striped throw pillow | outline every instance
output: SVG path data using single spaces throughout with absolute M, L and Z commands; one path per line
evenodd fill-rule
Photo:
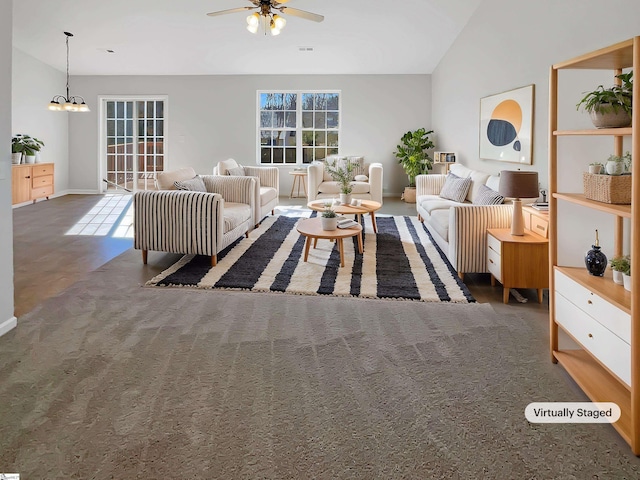
M 456 202 L 463 203 L 470 187 L 472 179 L 470 177 L 462 178 L 450 173 L 446 177 L 445 183 L 442 188 L 439 197 L 452 200 Z
M 203 179 L 197 175 L 193 178 L 188 180 L 178 181 L 174 182 L 176 189 L 181 190 L 192 191 L 207 192 Z
M 473 202 L 474 204 L 479 205 L 496 205 L 504 203 L 504 196 L 503 196 L 494 190 L 490 188 L 485 185 L 481 185 L 478 190 L 477 194 Z

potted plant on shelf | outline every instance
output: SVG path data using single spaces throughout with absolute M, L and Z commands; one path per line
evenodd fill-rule
M 629 272 L 630 268 L 629 256 L 616 256 L 610 260 L 610 266 L 612 270 L 613 276 L 613 280 L 616 284 L 623 285 L 623 276 L 624 272 Z
M 627 160 L 627 156 L 630 164 L 630 155 L 628 151 L 624 156 L 610 155 L 607 160 L 605 167 L 605 170 L 608 175 L 621 175 L 625 172 Z
M 625 270 L 622 272 L 623 276 L 623 283 L 625 290 L 630 291 L 631 291 L 631 270 L 630 255 L 627 255 L 626 258 L 627 261 Z
M 24 163 L 36 163 L 36 153 L 39 152 L 44 144 L 44 142 L 34 137 L 28 135 L 18 134 L 12 138 L 12 163 L 20 163 L 20 161 L 16 162 L 17 156 L 14 159 L 13 154 L 19 153 L 24 156 Z
M 339 184 L 340 192 L 340 203 L 347 204 L 351 202 L 352 185 L 354 166 L 349 160 L 339 163 L 337 159 L 332 164 L 327 161 L 325 164 L 325 168 L 332 178 Z
M 602 172 L 603 164 L 599 162 L 592 162 L 594 163 L 590 163 L 589 168 L 588 170 L 590 174 L 599 174 Z
M 401 144 L 397 145 L 397 150 L 394 154 L 403 168 L 408 177 L 409 184 L 405 189 L 402 199 L 408 203 L 415 203 L 416 199 L 415 184 L 416 175 L 425 174 L 432 168 L 432 160 L 427 151 L 436 147 L 429 137 L 433 130 L 428 131 L 424 128 L 420 128 L 414 131 L 410 131 L 404 134 L 401 139 Z
M 631 125 L 633 76 L 633 71 L 615 76 L 621 80 L 621 85 L 615 85 L 606 89 L 601 84 L 593 91 L 589 92 L 585 92 L 586 94 L 576 106 L 578 109 L 582 108 L 590 114 L 592 122 L 596 128 L 611 128 L 626 127 Z
M 337 229 L 337 216 L 336 212 L 332 209 L 332 205 L 329 203 L 325 203 L 323 212 L 321 214 L 321 225 L 323 230 L 330 231 Z

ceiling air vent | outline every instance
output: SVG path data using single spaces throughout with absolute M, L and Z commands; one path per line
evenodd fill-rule
M 312 52 L 314 51 L 314 47 L 310 46 L 299 46 L 298 49 L 301 52 Z

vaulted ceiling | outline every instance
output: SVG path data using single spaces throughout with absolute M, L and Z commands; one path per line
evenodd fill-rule
M 394 1 L 368 0 L 290 0 L 286 5 L 325 16 L 321 24 L 284 14 L 287 24 L 279 36 L 265 35 L 262 29 L 255 36 L 246 30 L 246 12 L 210 17 L 207 12 L 253 5 L 247 0 L 17 0 L 14 3 L 13 40 L 14 47 L 61 71 L 65 71 L 66 55 L 64 30 L 75 34 L 70 40 L 70 75 L 197 75 L 222 74 L 430 74 L 483 0 L 410 0 Z

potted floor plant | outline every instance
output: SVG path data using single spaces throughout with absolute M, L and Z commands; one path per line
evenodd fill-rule
M 401 143 L 397 146 L 397 150 L 394 154 L 398 160 L 408 177 L 409 184 L 405 189 L 402 199 L 408 203 L 416 203 L 415 182 L 416 175 L 425 174 L 432 168 L 432 160 L 428 153 L 428 149 L 432 149 L 436 146 L 429 137 L 433 130 L 428 131 L 424 128 L 420 128 L 414 131 L 409 131 L 402 136 Z
M 633 71 L 615 76 L 621 80 L 621 85 L 616 85 L 605 89 L 601 84 L 593 91 L 589 92 L 585 92 L 586 94 L 576 106 L 579 111 L 581 107 L 590 114 L 592 122 L 596 128 L 609 128 L 626 127 L 631 125 L 633 76 Z

